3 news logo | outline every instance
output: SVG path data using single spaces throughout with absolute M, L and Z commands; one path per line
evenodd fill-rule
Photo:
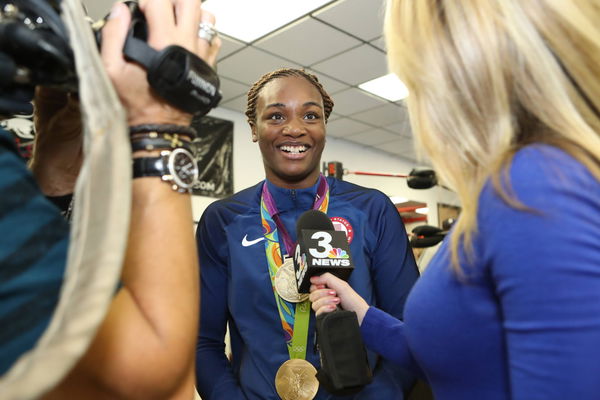
M 294 257 L 297 281 L 300 293 L 307 292 L 310 286 L 309 278 L 314 275 L 318 275 L 325 272 L 330 272 L 341 278 L 348 277 L 353 267 L 348 243 L 344 232 L 336 231 L 326 231 L 302 230 L 302 233 L 298 239 L 298 244 L 296 248 Z
M 312 257 L 312 265 L 342 265 L 347 266 L 349 263 L 347 252 L 340 248 L 336 248 L 332 246 L 334 232 L 318 231 L 311 235 L 310 240 L 317 243 L 308 243 L 312 246 L 307 249 Z
M 295 257 L 295 258 L 296 263 L 294 264 L 299 266 L 300 267 L 296 269 L 296 280 L 299 287 L 301 285 L 300 284 L 303 280 L 306 273 L 307 266 L 306 259 L 306 254 L 301 254 L 300 245 L 296 246 Z

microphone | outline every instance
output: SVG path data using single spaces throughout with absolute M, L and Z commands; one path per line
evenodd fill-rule
M 296 225 L 297 241 L 294 258 L 294 265 L 299 293 L 309 293 L 310 283 L 310 277 L 329 272 L 341 279 L 347 280 L 354 268 L 347 239 L 344 233 L 335 230 L 331 221 L 327 215 L 317 210 L 310 210 L 303 213 L 299 218 Z
M 319 315 L 316 319 L 316 342 L 320 355 L 321 367 L 315 376 L 327 392 L 337 396 L 355 395 L 372 382 L 372 374 L 355 312 L 338 309 L 336 311 Z M 294 257 L 294 265 L 299 292 L 308 293 L 310 286 L 310 277 L 327 272 L 347 281 L 354 267 L 345 233 L 335 230 L 331 221 L 325 214 L 317 210 L 309 210 L 301 215 L 297 222 L 297 244 Z

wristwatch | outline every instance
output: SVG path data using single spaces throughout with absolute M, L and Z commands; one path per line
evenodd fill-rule
M 165 150 L 160 152 L 160 156 L 156 157 L 133 158 L 133 178 L 155 176 L 172 185 L 173 190 L 183 193 L 190 193 L 193 185 L 196 181 L 198 177 L 198 166 L 191 152 L 182 148 L 177 148 L 173 150 Z

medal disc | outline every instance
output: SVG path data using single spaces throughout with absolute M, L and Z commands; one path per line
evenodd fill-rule
M 276 374 L 275 381 L 276 391 L 282 400 L 312 400 L 318 391 L 319 383 L 316 377 L 317 372 L 314 366 L 304 359 L 290 359 L 281 365 Z
M 302 302 L 308 299 L 309 295 L 308 293 L 298 293 L 298 290 L 295 276 L 295 272 L 292 258 L 288 258 L 279 268 L 275 277 L 275 288 L 279 296 L 289 302 L 296 303 Z

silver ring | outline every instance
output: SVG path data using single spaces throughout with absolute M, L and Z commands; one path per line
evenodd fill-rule
M 199 24 L 198 37 L 207 41 L 212 45 L 212 42 L 214 38 L 218 33 L 214 27 L 214 25 L 209 23 L 204 23 L 204 22 Z

